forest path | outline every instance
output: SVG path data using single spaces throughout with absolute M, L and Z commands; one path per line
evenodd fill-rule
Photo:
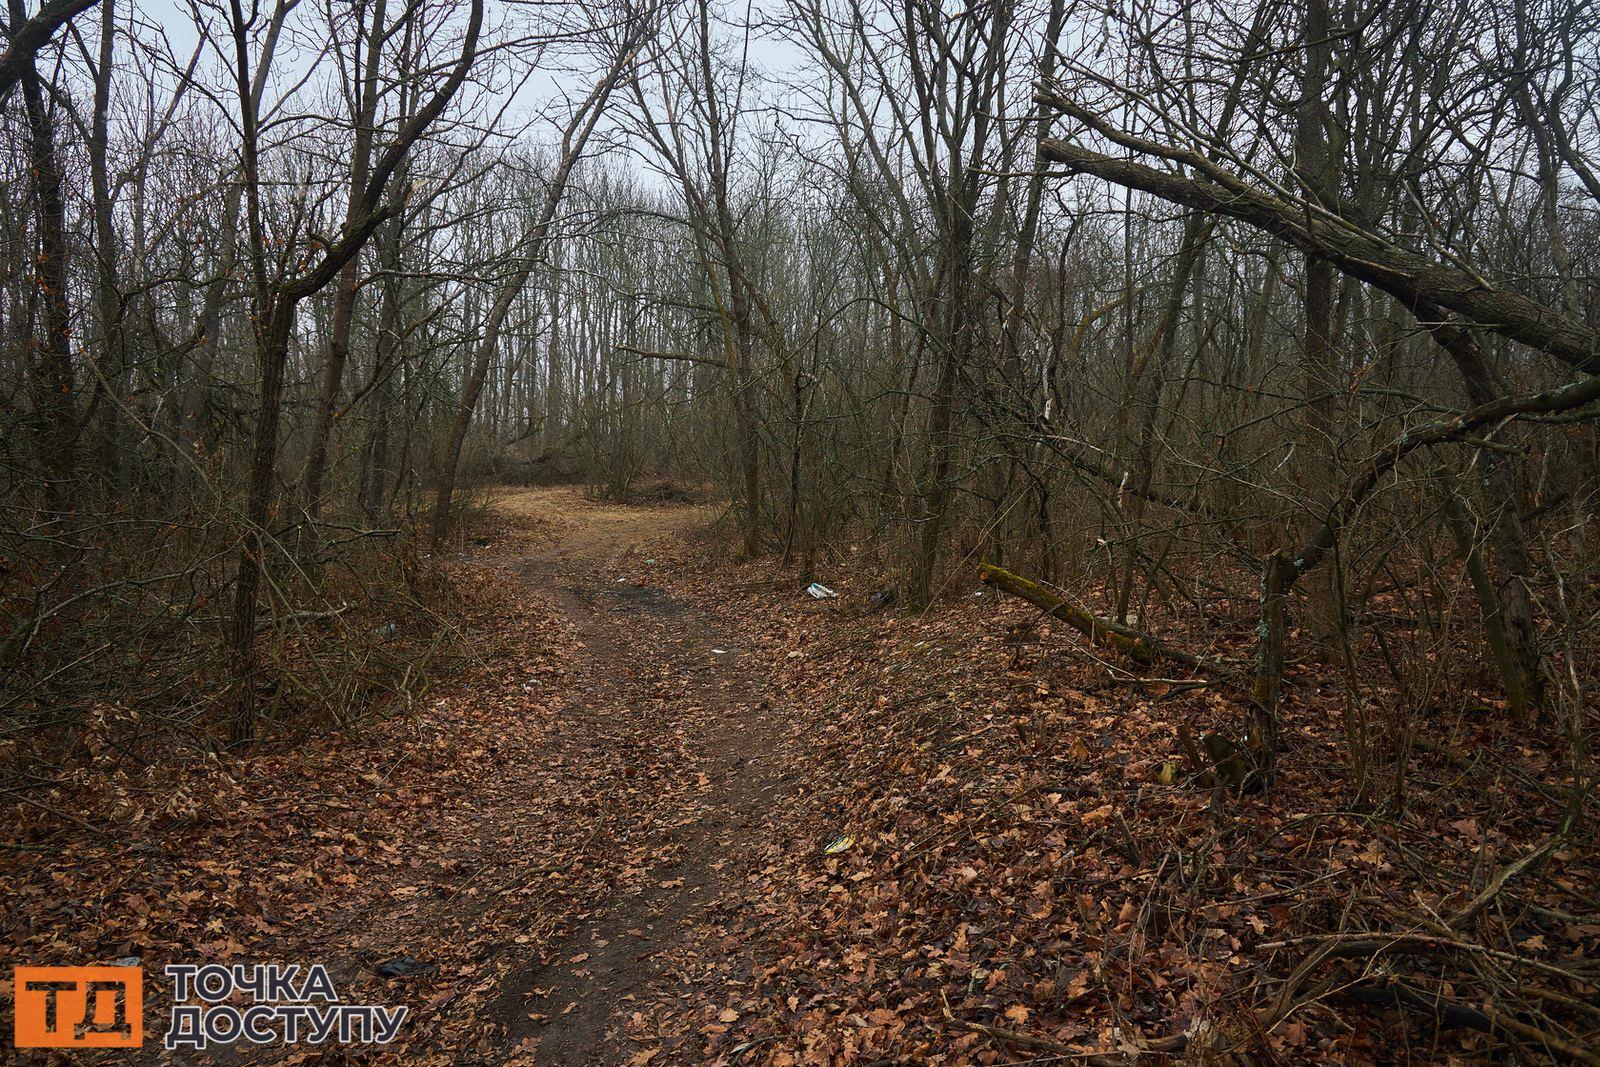
M 575 794 L 616 798 L 616 803 L 592 812 L 595 837 L 625 836 L 630 851 L 651 857 L 636 878 L 572 923 L 570 936 L 538 958 L 517 963 L 503 981 L 489 1009 L 514 1044 L 535 1048 L 535 1062 L 553 1064 L 625 1063 L 653 1037 L 629 1031 L 630 1016 L 646 1003 L 688 996 L 671 967 L 675 954 L 719 897 L 738 894 L 741 856 L 759 854 L 750 839 L 788 790 L 776 727 L 762 698 L 763 680 L 758 665 L 742 655 L 737 641 L 699 608 L 651 586 L 617 576 L 620 570 L 637 571 L 647 544 L 683 535 L 704 522 L 704 514 L 685 507 L 615 506 L 591 502 L 574 489 L 502 491 L 491 506 L 513 520 L 529 517 L 547 526 L 551 536 L 527 556 L 520 570 L 532 589 L 550 599 L 579 639 L 567 677 L 569 700 L 563 711 L 564 748 L 627 749 L 645 763 L 676 754 L 666 774 L 688 788 L 664 787 L 686 799 L 665 815 L 630 803 L 639 791 L 630 785 L 631 765 L 608 760 L 571 764 L 574 773 L 593 779 L 572 783 Z

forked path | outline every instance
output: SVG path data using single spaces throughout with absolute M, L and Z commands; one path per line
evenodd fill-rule
M 763 671 L 706 612 L 649 584 L 643 548 L 696 527 L 705 517 L 692 509 L 611 507 L 588 502 L 569 490 L 530 490 L 497 497 L 497 510 L 549 523 L 551 537 L 522 564 L 531 588 L 550 597 L 576 630 L 581 643 L 567 680 L 571 695 L 561 718 L 568 749 L 624 747 L 651 765 L 670 754 L 661 789 L 677 798 L 670 810 L 646 815 L 623 798 L 639 793 L 624 762 L 617 783 L 587 782 L 582 792 L 602 796 L 614 785 L 619 802 L 590 812 L 596 837 L 647 857 L 618 890 L 571 923 L 573 933 L 560 945 L 513 968 L 490 1007 L 514 1044 L 529 1042 L 538 1064 L 624 1064 L 651 1036 L 630 1031 L 629 1020 L 640 1007 L 679 995 L 685 976 L 673 971 L 674 955 L 719 898 L 739 890 L 741 855 L 754 854 L 748 839 L 789 790 L 777 724 L 763 697 Z M 592 773 L 618 775 L 596 761 Z

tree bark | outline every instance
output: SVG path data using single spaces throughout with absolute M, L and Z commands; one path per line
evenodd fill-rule
M 126 491 L 130 474 L 128 420 L 124 408 L 131 391 L 125 326 L 126 310 L 117 270 L 118 243 L 113 222 L 113 208 L 107 157 L 110 89 L 116 30 L 115 0 L 102 0 L 100 39 L 94 77 L 93 111 L 88 147 L 95 240 L 96 308 L 103 348 L 98 386 L 111 396 L 105 407 L 103 421 L 102 464 L 113 499 L 120 500 Z
M 401 325 L 403 306 L 400 277 L 400 219 L 390 221 L 390 230 L 382 242 L 380 265 L 383 273 L 382 292 L 373 362 L 371 438 L 367 463 L 363 475 L 360 498 L 364 513 L 371 519 L 384 511 L 389 477 L 391 422 L 394 399 L 393 380 L 402 357 Z
M 330 442 L 339 409 L 340 390 L 348 356 L 355 309 L 359 292 L 359 256 L 353 256 L 340 271 L 332 312 L 329 343 L 326 352 L 317 411 L 303 471 L 302 490 L 307 518 L 314 523 L 320 517 L 322 492 Z M 378 72 L 385 35 L 385 0 L 374 0 L 364 65 L 359 82 L 354 138 L 349 169 L 349 189 L 345 225 L 348 229 L 358 222 L 370 165 L 378 97 Z
M 1446 522 L 1456 543 L 1478 604 L 1485 640 L 1495 664 L 1512 717 L 1520 722 L 1526 718 L 1527 704 L 1524 673 L 1511 647 L 1497 589 L 1484 560 L 1473 525 L 1462 502 L 1463 494 L 1457 478 L 1442 469 L 1438 476 Z
M 80 429 L 71 338 L 65 204 L 62 175 L 55 140 L 55 127 L 30 50 L 16 59 L 15 78 L 21 83 L 28 134 L 29 165 L 32 171 L 38 250 L 34 280 L 43 308 L 43 334 L 32 339 L 31 375 L 34 429 L 45 483 L 43 504 L 48 526 L 55 527 L 73 511 L 76 476 L 76 447 Z M 9 0 L 12 25 L 26 27 L 22 0 Z M 7 56 L 18 47 L 15 36 Z
M 1542 705 L 1544 673 L 1538 648 L 1530 583 L 1534 569 L 1522 524 L 1516 473 L 1511 459 L 1493 449 L 1481 449 L 1478 458 L 1483 489 L 1490 508 L 1488 536 L 1500 574 L 1495 591 L 1499 610 L 1496 622 L 1504 629 L 1520 678 L 1507 689 L 1513 713 L 1520 720 Z M 1424 326 L 1453 359 L 1469 400 L 1478 405 L 1491 405 L 1505 396 L 1504 386 L 1492 372 L 1481 348 L 1469 330 L 1443 322 L 1441 313 L 1429 314 Z
M 1326 474 L 1334 457 L 1335 328 L 1334 323 L 1334 267 L 1321 254 L 1304 252 L 1303 421 L 1297 470 L 1303 500 L 1315 507 L 1326 486 Z M 1304 69 L 1295 133 L 1294 175 L 1311 203 L 1332 211 L 1338 203 L 1337 155 L 1332 140 L 1332 120 L 1327 100 L 1332 52 L 1329 0 L 1305 0 L 1303 33 Z M 1325 639 L 1336 631 L 1339 610 L 1336 577 L 1328 571 L 1310 589 L 1308 621 L 1313 632 Z M 1297 523 L 1302 537 L 1315 522 L 1315 518 Z
M 1283 554 L 1276 550 L 1269 555 L 1262 568 L 1256 670 L 1250 693 L 1251 728 L 1245 744 L 1258 772 L 1270 776 L 1278 753 L 1278 705 L 1284 665 L 1287 624 L 1286 611 L 1287 594 L 1298 574 Z
M 0 101 L 4 100 L 14 85 L 34 75 L 34 57 L 50 40 L 59 29 L 77 15 L 93 6 L 99 0 L 54 0 L 47 3 L 32 18 L 28 18 L 20 3 L 11 3 L 6 49 L 0 55 Z

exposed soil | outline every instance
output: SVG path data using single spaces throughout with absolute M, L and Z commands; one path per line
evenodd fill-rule
M 575 916 L 577 927 L 554 952 L 554 964 L 529 958 L 507 975 L 492 1005 L 513 1041 L 535 1037 L 541 1064 L 613 1063 L 627 1049 L 623 1024 L 640 1003 L 670 991 L 663 969 L 700 913 L 741 874 L 739 857 L 755 851 L 748 839 L 786 792 L 770 709 L 762 695 L 761 672 L 741 656 L 737 641 L 695 606 L 655 588 L 612 575 L 619 561 L 637 558 L 645 542 L 680 533 L 697 516 L 687 509 L 610 507 L 579 500 L 568 490 L 539 490 L 504 496 L 496 506 L 509 515 L 532 515 L 552 521 L 549 545 L 529 556 L 522 570 L 533 588 L 550 596 L 577 634 L 582 649 L 570 669 L 581 700 L 568 706 L 562 724 L 569 744 L 618 747 L 645 752 L 675 749 L 686 757 L 677 774 L 698 784 L 690 803 L 656 829 L 649 848 L 655 858 L 631 888 Z M 631 818 L 625 810 L 594 812 L 599 820 Z
M 137 961 L 145 968 L 147 1038 L 138 1062 L 303 1062 L 325 1059 L 486 1064 L 602 1064 L 629 1061 L 642 1045 L 627 1027 L 639 1004 L 671 1001 L 679 984 L 664 974 L 696 917 L 741 876 L 766 816 L 786 793 L 782 748 L 763 696 L 764 676 L 733 635 L 701 608 L 653 583 L 650 545 L 676 548 L 710 516 L 686 505 L 614 506 L 588 500 L 577 488 L 502 491 L 464 554 L 450 565 L 467 611 L 460 624 L 482 661 L 461 680 L 408 714 L 289 746 L 268 741 L 247 755 L 127 773 L 99 770 L 40 794 L 13 819 L 12 846 L 0 854 L 2 965 Z M 346 1002 L 408 1005 L 410 1015 L 393 1047 L 162 1050 L 171 992 L 161 970 L 167 963 L 252 963 L 265 961 L 326 964 Z M 383 975 L 381 964 L 409 958 L 408 974 Z M 127 1053 L 80 1054 L 100 1062 L 128 1062 Z

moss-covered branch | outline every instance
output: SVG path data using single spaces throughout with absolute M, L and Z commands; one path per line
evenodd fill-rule
M 1030 602 L 1052 617 L 1062 620 L 1087 637 L 1094 645 L 1122 653 L 1146 665 L 1160 660 L 1179 663 L 1213 673 L 1229 673 L 1226 667 L 1214 661 L 1188 653 L 1150 635 L 1111 620 L 1093 615 L 1067 602 L 1038 583 L 992 564 L 983 563 L 978 568 L 981 581 L 1002 591 Z

